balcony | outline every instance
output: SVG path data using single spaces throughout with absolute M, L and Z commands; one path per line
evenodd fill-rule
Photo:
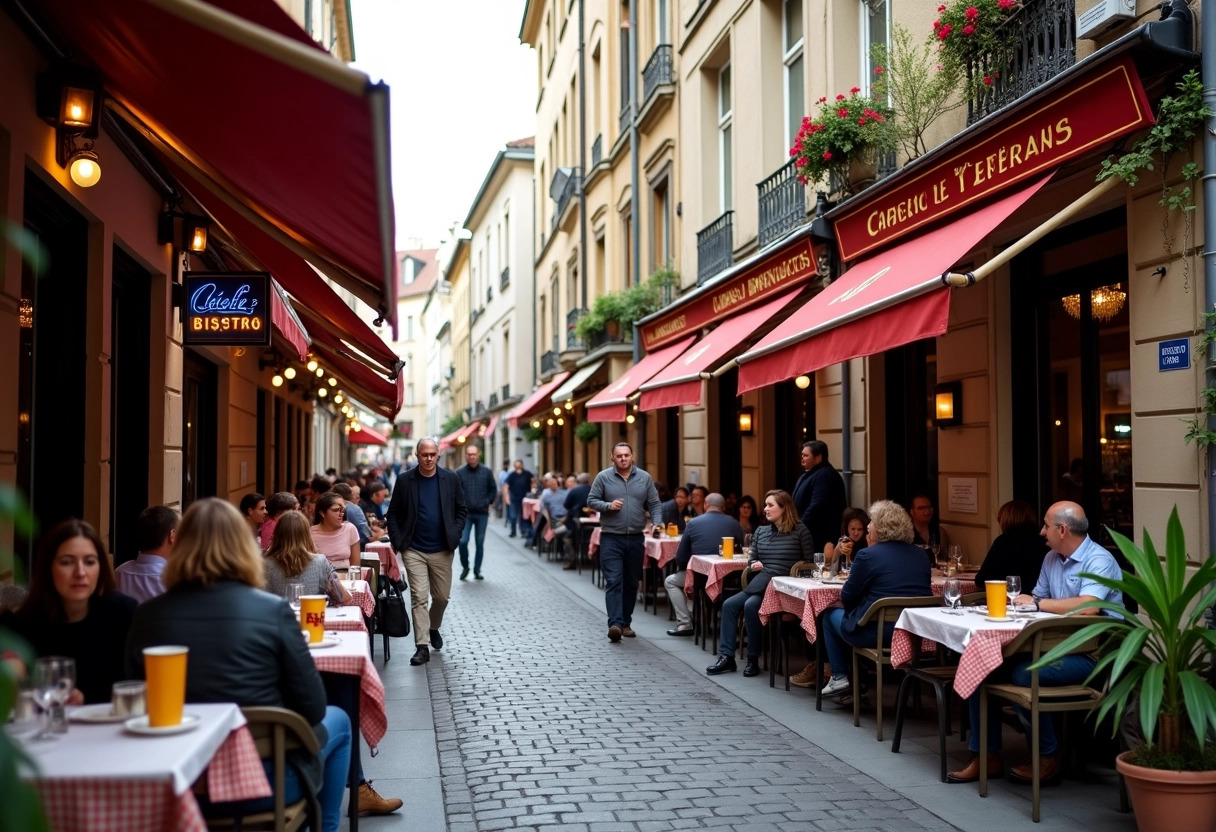
M 630 102 L 625 102 L 619 116 L 619 135 L 623 137 L 628 133 L 632 121 L 633 111 Z
M 610 335 L 606 330 L 601 330 L 593 334 L 590 338 L 587 345 L 588 351 L 593 351 L 610 344 L 624 343 L 624 337 L 623 330 L 618 329 L 614 335 Z
M 697 248 L 698 258 L 697 285 L 702 284 L 731 265 L 733 261 L 733 211 L 727 211 L 707 226 L 697 232 Z
M 673 63 L 672 46 L 668 44 L 659 44 L 643 69 L 643 102 L 648 101 L 653 93 L 662 85 L 671 84 L 673 80 L 672 73 Z
M 1002 25 L 1013 30 L 1012 46 L 1002 54 L 987 53 L 968 66 L 967 125 L 972 124 L 1018 99 L 1073 65 L 1076 59 L 1075 0 L 1026 0 L 1021 7 Z M 993 78 L 991 86 L 983 85 L 983 77 Z
M 557 351 L 551 350 L 546 352 L 541 356 L 540 363 L 540 372 L 543 377 L 551 374 L 557 370 L 559 365 Z
M 510 270 L 509 267 L 503 269 L 500 281 L 500 291 L 505 292 L 510 284 Z
M 587 310 L 580 308 L 570 309 L 567 315 L 566 322 L 566 330 L 567 334 L 566 343 L 566 347 L 567 351 L 576 350 L 584 350 L 586 346 L 583 341 L 575 332 L 575 328 L 579 320 L 585 315 Z
M 557 170 L 550 185 L 549 192 L 556 205 L 551 222 L 552 229 L 555 233 L 559 224 L 563 224 L 567 208 L 571 205 L 578 193 L 581 182 L 581 173 L 578 168 L 562 167 Z
M 474 405 L 472 409 L 472 414 L 480 414 L 485 413 L 486 409 L 484 401 L 480 400 L 475 400 Z
M 758 184 L 759 231 L 758 236 L 761 248 L 806 222 L 806 187 L 798 181 L 795 162 L 791 160 Z
M 503 385 L 501 393 L 501 400 L 505 401 L 511 398 L 510 391 L 510 384 L 506 385 Z
M 492 393 L 488 400 L 488 409 L 492 409 L 496 408 L 499 404 L 500 399 L 498 393 Z
M 591 163 L 593 167 L 599 164 L 602 160 L 602 152 L 603 138 L 602 134 L 598 134 L 594 140 L 591 147 Z

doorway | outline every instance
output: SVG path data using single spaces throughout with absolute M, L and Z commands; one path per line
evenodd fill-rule
M 149 494 L 148 484 L 150 461 L 150 365 L 151 277 L 133 258 L 115 245 L 112 263 L 112 314 L 110 356 L 111 406 L 110 439 L 110 550 L 118 563 L 134 558 L 137 553 L 136 530 L 138 515 L 148 504 Z
M 192 352 L 186 351 L 184 362 L 183 403 L 183 432 L 182 507 L 183 511 L 195 500 L 216 495 L 217 409 L 218 372 L 216 366 Z
M 816 389 L 816 378 L 814 374 L 801 377 L 810 381 L 805 388 L 798 385 L 796 379 L 774 385 L 774 394 L 776 433 L 776 483 L 773 487 L 782 488 L 792 494 L 796 483 L 803 472 L 801 464 L 801 448 L 803 443 L 817 438 L 816 409 L 815 393 Z M 731 380 L 731 389 L 736 389 L 737 381 Z M 837 466 L 840 461 L 836 460 L 832 463 Z
M 885 390 L 886 450 L 886 495 L 907 507 L 918 492 L 925 491 L 934 498 L 934 504 L 938 507 L 938 435 L 932 419 L 934 392 L 937 380 L 936 357 L 936 339 L 928 338 L 887 351 L 884 355 L 886 382 Z

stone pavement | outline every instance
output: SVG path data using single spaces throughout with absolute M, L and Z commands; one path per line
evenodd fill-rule
M 987 801 L 970 785 L 946 786 L 937 779 L 936 724 L 923 717 L 906 730 L 903 751 L 892 755 L 889 741 L 875 743 L 871 713 L 854 729 L 850 712 L 829 705 L 815 713 L 813 691 L 767 687 L 767 674 L 746 680 L 739 673 L 707 678 L 703 670 L 713 657 L 687 640 L 668 637 L 665 605 L 657 616 L 638 607 L 633 624 L 640 637 L 609 643 L 601 593 L 588 579 L 535 556 L 491 522 L 483 581 L 455 582 L 443 629 L 446 644 L 423 669 L 409 666 L 413 638 L 396 640 L 388 666 L 376 651 L 388 697 L 390 729 L 375 759 L 364 750 L 364 772 L 382 794 L 403 797 L 407 806 L 395 816 L 362 819 L 360 828 L 430 830 L 560 829 L 600 832 L 690 829 L 875 830 L 1135 830 L 1131 816 L 1119 814 L 1112 775 L 1043 790 L 1043 824 L 1030 823 L 1028 788 L 993 780 Z M 1012 735 L 1005 747 L 1019 747 Z

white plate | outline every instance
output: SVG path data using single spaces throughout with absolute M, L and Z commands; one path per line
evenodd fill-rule
M 103 703 L 72 708 L 67 710 L 67 716 L 70 721 L 84 723 L 107 723 L 124 722 L 132 717 L 125 715 L 119 715 L 113 714 L 111 703 Z
M 149 726 L 149 717 L 145 715 L 129 719 L 124 723 L 125 730 L 136 734 L 153 736 L 168 735 L 186 732 L 197 728 L 201 721 L 199 716 L 191 714 L 183 714 L 181 723 L 172 726 L 154 727 Z
M 1007 617 L 994 617 L 985 615 L 985 620 L 992 622 L 1003 623 L 1007 623 L 1013 621 L 1014 619 Z
M 335 637 L 327 636 L 320 642 L 308 644 L 309 649 L 320 649 L 332 647 L 341 644 L 341 639 Z

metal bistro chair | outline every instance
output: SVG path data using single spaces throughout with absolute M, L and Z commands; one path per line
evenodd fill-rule
M 1032 820 L 1037 823 L 1040 819 L 1040 737 L 1039 714 L 1075 711 L 1089 711 L 1101 703 L 1105 691 L 1082 684 L 1051 686 L 1040 686 L 1038 670 L 1031 670 L 1031 684 L 1025 687 L 1007 683 L 982 684 L 980 690 L 979 725 L 974 728 L 979 734 L 980 743 L 979 754 L 980 766 L 979 795 L 986 797 L 988 787 L 986 722 L 989 696 L 999 697 L 1030 711 L 1032 783 Z M 1090 616 L 1055 616 L 1028 624 L 1002 651 L 1005 662 L 1018 655 L 1029 656 L 1032 664 L 1078 630 L 1095 623 Z M 1071 653 L 1080 654 L 1093 652 L 1097 645 L 1096 637 L 1072 649 Z
M 306 792 L 304 797 L 290 805 L 285 805 L 285 776 L 288 763 L 286 757 L 287 752 L 298 749 L 314 755 L 321 749 L 315 733 L 302 716 L 286 708 L 272 707 L 247 707 L 242 709 L 260 757 L 264 760 L 272 760 L 273 810 L 243 816 L 207 818 L 207 827 L 214 832 L 227 832 L 232 829 L 253 832 L 291 832 L 302 827 L 306 823 L 310 829 L 321 829 L 321 811 L 316 795 Z
M 775 626 L 769 628 L 769 655 L 770 687 L 775 687 L 776 669 L 780 665 L 785 681 L 785 690 L 790 691 L 790 680 L 788 646 L 785 624 L 797 621 L 793 615 L 784 612 L 777 616 Z M 813 577 L 815 567 L 813 563 L 808 561 L 798 561 L 791 567 L 790 576 L 801 578 Z M 798 631 L 805 639 L 805 635 L 799 626 Z

